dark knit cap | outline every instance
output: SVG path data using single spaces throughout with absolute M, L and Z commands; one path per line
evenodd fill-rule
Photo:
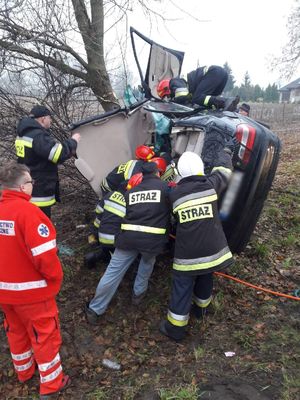
M 143 174 L 145 175 L 148 174 L 154 174 L 158 172 L 158 168 L 156 164 L 155 163 L 150 161 L 151 162 L 145 162 L 142 167 L 141 169 Z
M 239 108 L 243 110 L 248 113 L 250 112 L 250 106 L 248 104 L 244 103 L 242 103 Z
M 28 115 L 32 118 L 38 118 L 46 116 L 51 116 L 52 114 L 50 110 L 46 107 L 41 105 L 35 105 L 30 112 L 30 115 Z

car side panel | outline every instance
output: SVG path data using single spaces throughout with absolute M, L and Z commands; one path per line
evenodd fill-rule
M 101 181 L 114 167 L 133 158 L 136 145 L 147 143 L 151 141 L 151 135 L 154 128 L 154 123 L 151 115 L 139 107 L 128 113 L 122 112 L 85 124 L 76 127 L 76 131 L 80 133 L 82 137 L 77 149 L 77 158 L 75 162 L 76 167 L 89 182 L 94 191 L 99 194 Z

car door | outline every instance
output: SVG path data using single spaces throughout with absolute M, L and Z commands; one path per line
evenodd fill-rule
M 136 61 L 142 85 L 146 98 L 158 97 L 156 89 L 158 83 L 164 79 L 170 79 L 180 75 L 184 56 L 184 52 L 170 49 L 153 41 L 142 34 L 132 27 L 130 27 L 130 33 L 132 45 L 135 61 Z M 148 52 L 148 60 L 146 60 L 146 68 L 142 68 L 142 57 L 138 49 L 143 49 L 144 54 Z

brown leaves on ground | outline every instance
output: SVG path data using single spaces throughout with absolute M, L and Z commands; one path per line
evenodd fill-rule
M 63 341 L 61 352 L 64 369 L 72 378 L 72 385 L 61 398 L 74 400 L 121 399 L 155 399 L 163 388 L 173 390 L 173 398 L 195 399 L 192 394 L 196 384 L 200 393 L 205 384 L 211 386 L 204 392 L 215 396 L 216 388 L 226 384 L 225 395 L 231 382 L 235 382 L 237 387 L 252 388 L 254 394 L 246 399 L 296 400 L 297 376 L 299 372 L 299 342 L 297 333 L 299 329 L 298 315 L 299 303 L 273 296 L 260 290 L 252 289 L 220 277 L 215 278 L 215 295 L 213 311 L 200 322 L 191 317 L 187 338 L 181 343 L 175 343 L 162 336 L 158 330 L 159 321 L 166 317 L 170 288 L 171 259 L 167 254 L 159 257 L 149 287 L 149 292 L 143 303 L 136 308 L 131 303 L 133 272 L 129 271 L 105 315 L 99 319 L 99 326 L 93 327 L 86 322 L 83 310 L 85 302 L 92 297 L 106 266 L 99 264 L 95 270 L 86 270 L 82 268 L 83 253 L 89 250 L 86 241 L 88 228 L 76 230 L 76 226 L 85 224 L 85 214 L 91 213 L 85 204 L 90 204 L 90 192 L 75 193 L 55 208 L 54 217 L 58 232 L 58 240 L 76 251 L 73 256 L 62 256 L 65 273 L 64 285 L 58 297 Z M 293 192 L 299 191 L 299 176 L 295 172 L 300 150 L 299 134 L 282 135 L 282 156 L 272 189 L 254 235 L 245 252 L 236 258 L 236 265 L 228 273 L 261 287 L 289 294 L 300 286 L 299 271 L 299 241 L 293 237 L 299 216 L 294 194 L 285 195 L 286 191 Z M 36 398 L 38 390 L 38 375 L 24 385 L 17 382 L 4 333 L 1 329 L 0 338 L 1 365 L 0 374 L 0 391 L 4 399 Z M 109 369 L 101 364 L 104 357 L 121 365 L 121 371 Z M 233 357 L 225 357 L 224 353 L 229 351 L 236 352 Z M 242 394 L 238 397 L 238 390 L 233 399 L 245 400 Z M 187 397 L 174 397 L 179 390 Z M 62 188 L 66 190 L 68 185 L 67 180 Z M 221 396 L 212 398 L 222 400 Z

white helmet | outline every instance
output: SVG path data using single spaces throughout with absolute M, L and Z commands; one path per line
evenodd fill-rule
M 195 153 L 190 151 L 185 151 L 181 156 L 178 161 L 177 168 L 179 173 L 181 177 L 186 177 L 194 175 L 204 175 L 204 167 L 203 162 L 199 155 Z

